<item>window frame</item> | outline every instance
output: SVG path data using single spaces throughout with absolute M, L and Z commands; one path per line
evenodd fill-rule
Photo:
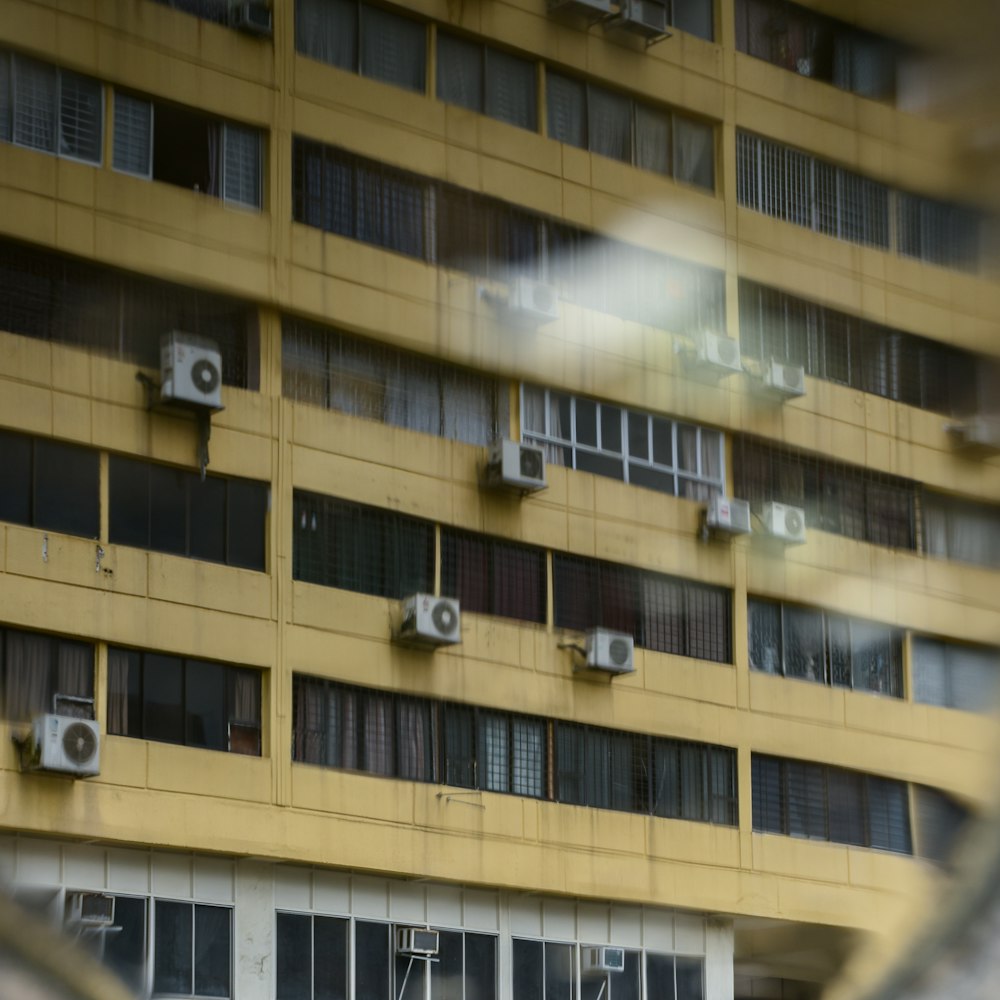
M 190 899 L 178 899 L 169 897 L 151 896 L 149 900 L 152 904 L 147 912 L 147 925 L 151 955 L 147 957 L 148 981 L 151 998 L 191 998 L 195 1000 L 205 997 L 215 997 L 221 1000 L 233 1000 L 235 984 L 234 906 L 230 904 L 208 903 Z M 188 906 L 191 911 L 191 991 L 156 991 L 157 969 L 161 949 L 157 946 L 157 908 L 160 903 L 177 906 Z M 225 911 L 228 915 L 229 932 L 228 939 L 228 991 L 224 994 L 204 994 L 197 992 L 197 925 L 196 912 L 198 908 L 208 908 Z

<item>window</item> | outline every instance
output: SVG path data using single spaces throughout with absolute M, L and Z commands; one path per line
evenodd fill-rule
M 557 627 L 583 631 L 597 626 L 630 633 L 638 645 L 652 650 L 731 663 L 731 595 L 728 590 L 615 564 L 555 552 L 553 560 L 555 623 Z
M 203 19 L 225 25 L 229 25 L 229 15 L 232 4 L 230 0 L 154 0 L 157 2 Z
M 989 712 L 995 706 L 998 688 L 997 681 L 1000 674 L 1000 659 L 995 649 L 942 641 L 920 636 L 913 636 L 911 650 L 911 661 L 914 701 L 969 711 Z
M 459 598 L 462 610 L 544 623 L 546 619 L 546 563 L 544 550 L 445 528 L 441 532 L 441 592 Z
M 424 92 L 426 85 L 426 26 L 422 23 L 358 0 L 295 0 L 296 50 L 302 54 L 340 68 L 417 92 Z
M 776 501 L 804 508 L 807 526 L 879 545 L 913 550 L 917 547 L 916 514 L 918 485 L 904 479 L 779 448 L 738 434 L 733 441 L 734 494 L 748 500 L 755 510 L 760 510 L 765 502 Z
M 349 920 L 342 918 L 279 912 L 276 916 L 276 972 L 277 1000 L 347 1000 L 348 990 Z
M 723 438 L 720 432 L 615 405 L 525 384 L 521 396 L 521 424 L 524 440 L 543 446 L 548 463 L 606 476 L 674 495 L 702 501 L 724 490 L 724 469 Z
M 293 553 L 293 575 L 295 579 L 384 597 L 401 598 L 413 593 L 428 592 L 432 589 L 434 573 L 434 529 L 431 523 L 391 512 L 296 490 L 294 496 Z
M 989 398 L 999 373 L 995 362 L 923 337 L 887 328 L 740 278 L 739 286 L 740 344 L 743 354 L 765 363 L 771 359 L 802 366 L 809 375 L 841 383 L 917 407 L 950 414 L 976 413 Z
M 601 808 L 728 825 L 737 824 L 736 753 L 729 748 L 668 739 L 357 687 L 296 674 L 293 680 L 293 761 L 416 781 L 433 782 Z
M 615 159 L 664 174 L 679 180 L 714 190 L 714 126 L 666 108 L 641 103 L 623 94 L 546 69 L 546 87 L 549 137 Z
M 852 242 L 902 254 L 942 266 L 971 271 L 978 270 L 983 250 L 981 234 L 984 215 L 979 211 L 892 189 L 876 181 L 784 145 L 746 132 L 737 132 L 737 190 L 739 203 L 764 214 Z M 891 233 L 890 218 L 895 213 L 895 231 Z
M 265 569 L 265 530 L 269 491 L 267 485 L 256 481 L 211 475 L 202 480 L 197 473 L 114 455 L 110 459 L 110 542 L 257 570 Z
M 261 752 L 261 675 L 256 670 L 164 654 L 108 647 L 108 730 L 110 734 L 258 756 Z
M 46 438 L 38 438 L 0 430 L 0 520 L 42 529 L 96 539 L 99 532 L 99 456 L 98 451 Z
M 99 81 L 8 51 L 0 50 L 0 140 L 92 164 L 101 164 L 103 135 L 103 87 Z
M 352 337 L 348 334 L 285 317 L 282 328 L 282 385 L 284 397 L 376 421 L 481 446 L 509 431 L 509 389 L 505 381 Z
M 115 973 L 136 996 L 142 995 L 146 988 L 147 899 L 117 895 L 114 898 L 114 933 L 96 935 L 92 940 L 100 943 L 101 953 L 98 957 Z
M 43 633 L 10 628 L 0 628 L 0 717 L 13 722 L 25 722 L 38 714 L 55 712 L 59 714 L 94 719 L 94 645 Z
M 903 696 L 902 669 L 902 634 L 900 630 L 868 621 L 797 606 L 753 599 L 748 603 L 750 665 L 754 670 L 843 687 L 886 694 L 899 698 Z
M 994 505 L 925 492 L 922 496 L 922 520 L 924 549 L 929 555 L 996 568 L 1000 566 L 1000 508 Z
M 226 907 L 170 901 L 158 899 L 154 903 L 153 958 L 153 996 L 231 997 L 231 966 L 232 910 Z
M 724 326 L 725 290 L 722 272 L 590 233 L 492 198 L 296 137 L 293 141 L 293 220 L 442 266 L 501 280 L 523 274 L 557 284 L 565 297 L 586 307 L 681 333 Z
M 736 0 L 737 49 L 803 76 L 823 81 L 866 97 L 891 101 L 895 95 L 897 65 L 903 53 L 902 46 L 888 39 L 869 33 L 784 0 Z
M 439 99 L 532 131 L 537 130 L 537 100 L 536 65 L 531 61 L 492 47 L 438 31 L 437 36 L 437 95 Z
M 194 190 L 234 203 L 254 208 L 261 208 L 261 143 L 259 130 L 209 116 L 194 109 L 116 91 L 113 148 L 113 165 L 116 170 Z
M 10 241 L 0 239 L 0 330 L 40 339 L 80 346 L 159 370 L 161 335 L 177 329 L 213 340 L 222 352 L 224 384 L 255 389 L 258 383 L 258 359 L 256 309 L 238 301 L 191 288 L 147 278 Z
M 675 998 L 679 1000 L 704 1000 L 704 961 L 701 957 L 675 956 L 646 952 L 647 997 Z
M 971 816 L 967 808 L 949 795 L 930 787 L 914 784 L 913 788 L 913 810 L 917 852 L 919 856 L 947 864 Z
M 906 854 L 912 853 L 907 785 L 902 782 L 823 765 L 752 754 L 753 829 L 757 832 L 767 832 L 883 849 Z

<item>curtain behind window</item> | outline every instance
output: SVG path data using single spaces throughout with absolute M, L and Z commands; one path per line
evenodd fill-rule
M 9 630 L 6 634 L 5 718 L 14 721 L 27 721 L 36 713 L 52 711 L 50 680 L 51 646 L 52 639 L 32 633 Z
M 536 94 L 536 68 L 532 62 L 489 47 L 485 51 L 485 74 L 486 80 L 485 113 L 491 117 L 533 131 L 537 129 Z
M 629 98 L 594 86 L 587 86 L 589 147 L 591 151 L 625 162 L 632 162 L 631 112 L 632 103 Z
M 481 112 L 484 106 L 482 62 L 482 46 L 439 31 L 437 35 L 437 95 L 440 100 L 461 106 L 473 111 Z
M 295 38 L 297 51 L 303 54 L 341 68 L 356 72 L 358 67 L 357 50 L 357 15 L 358 6 L 356 0 L 295 0 Z
M 586 148 L 586 89 L 583 83 L 549 71 L 546 76 L 546 95 L 549 137 L 582 148 Z
M 425 91 L 426 28 L 420 23 L 379 8 L 361 4 L 360 34 L 361 38 L 360 64 L 361 74 L 419 92 Z
M 638 167 L 664 174 L 671 174 L 671 117 L 669 113 L 660 111 L 638 103 L 635 108 L 635 162 Z

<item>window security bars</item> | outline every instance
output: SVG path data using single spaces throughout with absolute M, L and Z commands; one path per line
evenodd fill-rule
M 733 749 L 557 721 L 363 688 L 296 674 L 293 683 L 294 709 L 293 760 L 391 777 L 516 794 L 571 804 L 735 826 L 737 802 L 735 756 Z
M 266 555 L 266 522 L 269 488 L 266 483 L 232 477 L 210 475 L 202 480 L 198 473 L 112 454 L 109 467 L 110 542 L 264 571 Z
M 903 698 L 902 663 L 902 632 L 889 626 L 823 611 L 751 598 L 748 609 L 750 666 L 753 670 Z
M 346 333 L 285 317 L 282 326 L 282 388 L 284 397 L 384 423 L 482 446 L 509 431 L 509 389 L 505 381 L 352 337 Z
M 831 236 L 948 267 L 977 271 L 981 256 L 981 229 L 984 217 L 981 212 L 900 191 L 780 143 L 745 132 L 737 132 L 737 188 L 739 204 L 768 215 Z
M 770 359 L 802 366 L 808 374 L 921 408 L 954 415 L 979 412 L 1000 383 L 1000 365 L 973 354 L 926 338 L 872 323 L 742 278 L 739 283 L 740 346 L 743 354 L 766 364 Z
M 808 526 L 864 541 L 896 548 L 916 549 L 918 539 L 916 518 L 919 485 L 906 480 L 776 447 L 759 440 L 740 435 L 733 438 L 734 494 L 748 500 L 756 511 L 766 502 L 776 501 L 804 508 Z
M 98 166 L 102 159 L 104 104 L 103 86 L 99 81 L 8 51 L 0 50 L 0 140 Z
M 107 729 L 110 734 L 258 756 L 261 752 L 261 676 L 258 671 L 224 664 L 114 647 L 108 647 L 108 706 Z
M 639 646 L 653 650 L 721 662 L 731 662 L 731 591 L 621 565 L 558 553 L 553 558 L 555 621 L 557 627 L 584 630 L 598 626 L 631 633 Z
M 902 54 L 902 45 L 784 0 L 737 0 L 735 12 L 737 44 L 738 50 L 800 75 L 830 83 L 842 89 L 875 99 L 891 100 L 895 97 L 897 65 Z
M 94 699 L 94 645 L 44 633 L 0 627 L 0 718 L 14 722 L 28 722 L 34 715 L 53 712 L 53 697 L 58 693 L 78 700 L 61 702 L 58 707 L 60 714 L 93 718 L 93 708 L 82 699 Z
M 340 149 L 296 137 L 293 144 L 293 220 L 444 267 L 503 281 L 522 274 L 556 284 L 565 297 L 585 307 L 665 329 L 683 332 L 724 327 L 724 282 L 721 272 L 589 233 L 501 201 L 351 154 Z
M 176 329 L 210 339 L 219 346 L 223 360 L 223 382 L 228 385 L 256 389 L 259 381 L 257 311 L 249 305 L 218 295 L 101 266 L 56 253 L 0 239 L 0 330 L 85 348 L 159 370 L 161 335 Z
M 906 854 L 912 854 L 908 786 L 902 782 L 825 765 L 752 754 L 753 829 L 757 832 L 775 833 L 852 845 L 883 849 Z
M 724 491 L 724 440 L 720 432 L 646 413 L 530 385 L 522 385 L 521 424 L 524 439 L 543 446 L 548 463 L 606 476 L 674 495 L 702 501 Z

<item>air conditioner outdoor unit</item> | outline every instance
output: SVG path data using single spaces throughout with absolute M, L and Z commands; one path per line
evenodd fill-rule
M 705 524 L 711 530 L 732 535 L 747 534 L 751 532 L 750 508 L 748 501 L 716 495 L 710 499 L 707 507 Z
M 221 410 L 222 358 L 217 345 L 211 341 L 179 331 L 173 331 L 161 338 L 161 383 L 160 396 L 161 402 L 177 404 L 208 410 Z
M 230 10 L 230 24 L 239 30 L 262 37 L 270 37 L 272 33 L 272 12 L 267 3 L 251 0 L 247 0 L 233 5 Z
M 765 367 L 763 373 L 764 388 L 772 394 L 784 398 L 790 398 L 805 395 L 805 374 L 803 366 L 785 364 L 772 360 Z
M 439 936 L 438 931 L 419 927 L 396 927 L 396 951 L 399 955 L 430 958 L 437 955 L 439 950 Z
M 577 13 L 595 19 L 602 17 L 613 12 L 611 0 L 548 0 L 548 12 Z
M 52 714 L 45 714 L 34 717 L 26 759 L 26 769 L 60 773 L 81 777 L 97 775 L 100 771 L 99 762 L 100 741 L 98 724 L 92 720 Z
M 764 504 L 762 518 L 767 534 L 787 544 L 803 544 L 806 540 L 805 511 L 801 508 L 776 502 L 769 502 Z
M 95 892 L 69 892 L 66 897 L 66 923 L 78 927 L 104 927 L 114 924 L 114 896 Z
M 456 644 L 461 641 L 461 626 L 459 601 L 451 598 L 418 593 L 407 598 L 402 603 L 402 618 L 397 640 L 406 644 L 428 647 Z
M 585 656 L 587 669 L 602 671 L 613 674 L 625 674 L 634 672 L 634 640 L 632 635 L 601 628 L 587 630 L 586 637 Z
M 1000 453 L 1000 415 L 978 415 L 949 426 L 948 430 L 953 434 L 956 447 L 966 455 L 986 457 Z
M 559 295 L 555 286 L 519 275 L 510 283 L 507 310 L 508 314 L 519 323 L 535 326 L 551 322 L 559 318 Z
M 624 971 L 624 949 L 619 947 L 588 947 L 583 949 L 583 972 L 599 972 L 606 973 Z
M 539 446 L 500 438 L 490 446 L 485 472 L 485 484 L 494 488 L 506 488 L 530 493 L 547 487 L 544 450 Z
M 739 342 L 734 339 L 705 331 L 696 337 L 693 363 L 701 370 L 721 377 L 743 371 L 742 361 Z
M 620 0 L 619 13 L 609 24 L 646 37 L 647 43 L 667 37 L 669 33 L 667 29 L 667 4 L 662 0 Z

